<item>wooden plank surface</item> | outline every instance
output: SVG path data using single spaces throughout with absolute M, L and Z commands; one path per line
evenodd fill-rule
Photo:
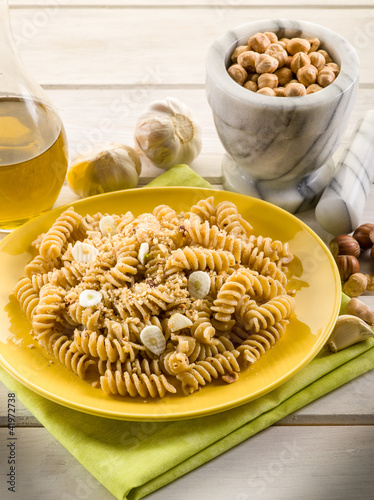
M 374 431 L 373 426 L 313 426 L 309 427 L 271 427 L 165 487 L 147 496 L 147 500 L 218 500 L 316 500 L 372 500 L 372 455 Z M 49 500 L 53 499 L 64 500 L 93 499 L 112 500 L 113 496 L 99 483 L 43 428 L 35 429 L 17 429 L 17 497 L 5 488 L 5 468 L 0 467 L 0 499 L 5 500 Z M 0 428 L 0 442 L 5 443 L 6 431 Z
M 177 85 L 203 85 L 205 78 L 205 57 L 210 44 L 223 32 L 244 22 L 262 19 L 268 16 L 295 19 L 301 18 L 324 25 L 346 37 L 357 49 L 361 62 L 361 84 L 368 85 L 374 83 L 374 68 L 372 60 L 374 9 L 323 9 L 323 17 L 318 9 L 307 8 L 300 11 L 290 8 L 272 8 L 271 13 L 254 7 L 249 10 L 241 7 L 235 8 L 213 9 L 209 7 L 183 9 L 174 7 L 146 8 L 130 8 L 124 9 L 70 8 L 54 10 L 49 13 L 42 9 L 36 17 L 30 9 L 15 9 L 12 13 L 12 22 L 15 39 L 26 64 L 40 83 L 57 86 L 66 85 L 141 85 L 145 83 L 162 86 Z
M 90 150 L 95 144 L 103 142 L 115 142 L 124 143 L 130 146 L 134 145 L 134 132 L 139 115 L 151 101 L 171 96 L 181 100 L 189 106 L 193 115 L 201 125 L 203 147 L 200 155 L 191 165 L 198 173 L 213 182 L 220 181 L 221 160 L 224 150 L 216 132 L 211 109 L 206 99 L 204 88 L 194 89 L 187 89 L 167 87 L 161 89 L 150 86 L 125 89 L 47 89 L 47 93 L 57 109 L 64 123 L 67 134 L 71 159 Z M 367 89 L 360 89 L 357 100 L 349 121 L 343 142 L 335 155 L 337 162 L 358 121 L 368 108 L 374 108 L 374 91 Z M 154 177 L 163 171 L 146 163 L 143 167 L 141 184 L 144 184 Z

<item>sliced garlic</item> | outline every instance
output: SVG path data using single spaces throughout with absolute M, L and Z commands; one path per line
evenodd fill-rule
M 103 297 L 101 292 L 93 290 L 85 290 L 80 293 L 79 298 L 79 304 L 83 307 L 90 307 L 96 305 L 101 302 L 102 298 Z
M 110 236 L 116 234 L 117 230 L 117 227 L 114 218 L 111 216 L 105 216 L 100 220 L 99 225 L 100 230 L 104 237 L 105 236 Z
M 144 327 L 140 334 L 140 339 L 144 346 L 150 351 L 156 355 L 161 355 L 164 351 L 166 347 L 166 341 L 161 329 L 156 326 L 151 325 Z
M 356 316 L 348 315 L 343 315 L 338 317 L 334 328 L 328 340 L 327 345 L 332 352 L 337 352 L 361 341 L 374 337 L 374 333 L 371 327 L 364 321 Z
M 95 259 L 99 252 L 94 246 L 90 244 L 77 241 L 72 249 L 72 254 L 75 261 L 80 262 L 86 263 L 90 262 Z
M 168 323 L 168 327 L 170 328 L 171 332 L 175 332 L 191 326 L 193 325 L 192 321 L 185 316 L 179 313 L 175 313 L 169 318 Z
M 188 279 L 188 289 L 191 296 L 196 299 L 201 299 L 208 295 L 210 288 L 211 282 L 208 274 L 203 271 L 196 271 L 191 273 Z
M 140 263 L 144 265 L 149 251 L 149 244 L 145 242 L 143 243 L 141 243 L 140 248 L 138 254 L 138 259 L 140 262 Z

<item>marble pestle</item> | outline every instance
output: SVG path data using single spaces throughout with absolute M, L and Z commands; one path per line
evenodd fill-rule
M 358 123 L 351 139 L 336 168 L 336 172 L 327 186 L 315 210 L 316 219 L 323 229 L 334 235 L 350 233 L 358 227 L 374 177 L 374 110 L 369 110 Z

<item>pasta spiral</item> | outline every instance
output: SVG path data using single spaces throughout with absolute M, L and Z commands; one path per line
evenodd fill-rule
M 164 374 L 158 375 L 152 374 L 148 376 L 144 373 L 138 375 L 135 373 L 117 371 L 113 372 L 107 370 L 104 376 L 99 377 L 102 390 L 107 394 L 126 396 L 128 395 L 132 397 L 140 396 L 144 398 L 148 396 L 152 398 L 160 397 L 164 397 L 167 392 L 172 393 L 176 393 L 176 388 L 168 382 Z
M 63 248 L 69 237 L 73 235 L 74 232 L 82 222 L 82 216 L 76 213 L 73 208 L 69 208 L 60 215 L 50 229 L 45 235 L 41 243 L 39 251 L 43 259 L 54 259 L 60 256 Z
M 49 230 L 36 238 L 31 248 L 37 254 L 25 268 L 25 275 L 17 283 L 13 293 L 32 326 L 32 332 L 40 346 L 80 377 L 88 379 L 108 396 L 160 398 L 174 394 L 187 395 L 218 379 L 232 384 L 246 366 L 255 362 L 282 337 L 295 309 L 294 291 L 289 290 L 289 265 L 293 256 L 287 243 L 254 233 L 251 224 L 242 217 L 234 203 L 222 200 L 217 206 L 213 195 L 198 201 L 185 212 L 178 212 L 166 203 L 154 207 L 151 213 L 110 215 L 100 212 L 82 217 L 71 207 L 59 216 Z M 80 252 L 83 247 L 88 251 L 83 258 Z
M 229 373 L 241 371 L 236 358 L 238 357 L 239 353 L 238 351 L 226 351 L 224 352 L 197 362 L 187 370 L 177 375 L 177 379 L 182 383 L 182 392 L 187 395 L 194 392 L 214 379 Z
M 257 305 L 255 301 L 250 299 L 248 296 L 244 296 L 238 304 L 237 311 L 238 316 L 243 320 L 245 327 L 249 330 L 259 331 L 280 322 L 280 321 L 289 317 L 294 312 L 295 304 L 294 298 L 288 295 L 280 295 L 261 305 Z

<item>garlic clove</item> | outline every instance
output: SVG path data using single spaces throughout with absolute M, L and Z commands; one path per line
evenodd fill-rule
M 100 230 L 104 237 L 105 236 L 111 236 L 117 233 L 117 226 L 113 217 L 111 216 L 105 216 L 100 220 L 99 225 Z
M 101 292 L 93 290 L 85 290 L 80 293 L 79 298 L 79 304 L 83 307 L 90 307 L 96 305 L 100 303 L 103 297 Z
M 77 241 L 74 245 L 72 249 L 72 254 L 75 261 L 84 263 L 88 263 L 95 259 L 99 253 L 99 250 L 94 247 L 94 246 L 90 244 Z
M 367 323 L 373 325 L 374 323 L 374 311 L 365 303 L 359 299 L 354 297 L 347 303 L 346 310 L 347 315 L 353 315 L 358 317 Z
M 348 315 L 343 315 L 338 317 L 334 328 L 327 342 L 327 345 L 332 352 L 337 352 L 357 343 L 368 339 L 374 337 L 374 332 L 370 326 L 361 319 L 356 316 Z
M 209 276 L 206 272 L 202 271 L 196 271 L 191 273 L 188 279 L 188 289 L 191 297 L 197 299 L 201 299 L 205 297 L 209 294 L 211 283 Z
M 156 355 L 161 355 L 165 351 L 166 345 L 166 341 L 161 329 L 156 326 L 151 325 L 144 327 L 140 334 L 140 339 L 144 346 L 150 351 Z
M 169 318 L 168 323 L 168 327 L 170 328 L 171 332 L 175 332 L 181 330 L 185 328 L 188 328 L 193 325 L 192 321 L 184 315 L 179 313 L 175 313 Z
M 147 242 L 143 242 L 142 244 L 141 242 L 140 248 L 138 254 L 138 259 L 140 263 L 144 265 L 146 261 L 148 255 L 149 249 L 149 245 Z

